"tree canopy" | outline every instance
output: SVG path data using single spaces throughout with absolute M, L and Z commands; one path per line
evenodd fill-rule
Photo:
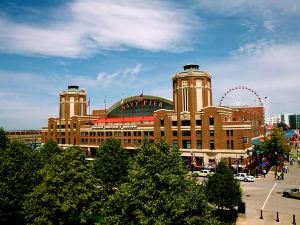
M 288 146 L 288 141 L 286 138 L 284 133 L 282 129 L 277 127 L 275 127 L 264 137 L 264 141 L 262 145 L 262 149 L 266 151 L 266 153 L 274 159 L 278 154 L 288 153 L 291 150 L 289 144 Z
M 23 207 L 26 220 L 29 224 L 87 224 L 91 215 L 94 213 L 101 202 L 101 198 L 99 184 L 96 179 L 92 176 L 92 171 L 91 164 L 85 160 L 85 155 L 79 147 L 71 147 L 64 150 L 59 154 L 55 154 L 50 160 L 39 172 L 42 177 L 41 183 L 34 187 L 33 191 L 27 196 Z
M 234 179 L 232 172 L 225 162 L 221 161 L 217 166 L 216 173 L 208 177 L 204 184 L 205 186 L 205 192 L 208 198 L 209 202 L 213 203 L 220 208 L 226 208 L 231 209 L 239 204 L 242 200 L 242 191 L 240 185 L 238 181 Z
M 174 225 L 195 224 L 219 224 L 212 214 L 212 209 L 206 200 L 202 187 L 198 185 L 195 178 L 190 177 L 180 158 L 180 151 L 177 149 L 172 149 L 166 143 L 152 144 L 146 140 L 138 150 L 137 156 L 135 157 L 129 170 L 128 181 L 122 184 L 116 192 L 109 199 L 106 206 L 105 213 L 106 217 L 102 224 L 116 224 L 153 225 L 157 224 L 166 225 L 170 224 Z
M 120 141 L 115 139 L 109 139 L 104 141 L 102 145 L 98 148 L 94 163 L 94 176 L 101 180 L 103 186 L 106 190 L 110 191 L 114 188 L 116 188 L 119 184 L 123 182 L 127 179 L 129 163 L 130 157 L 126 149 L 122 148 Z
M 0 150 L 3 149 L 4 149 L 8 146 L 9 140 L 6 134 L 4 129 L 1 127 L 0 128 Z
M 21 210 L 22 204 L 24 200 L 25 195 L 29 193 L 37 182 L 36 172 L 39 168 L 39 162 L 35 161 L 37 160 L 36 154 L 31 147 L 22 142 L 16 141 L 9 141 L 4 148 L 1 149 L 0 154 L 0 217 L 2 222 L 7 223 L 22 223 L 18 220 L 22 220 L 21 214 Z

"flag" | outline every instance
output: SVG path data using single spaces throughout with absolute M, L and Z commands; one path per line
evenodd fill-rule
M 87 107 L 90 108 L 90 97 L 87 104 Z
M 141 100 L 142 102 L 144 98 L 143 97 L 143 90 L 142 92 L 138 98 L 139 103 Z

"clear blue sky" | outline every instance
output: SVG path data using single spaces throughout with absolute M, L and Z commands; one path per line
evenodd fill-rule
M 0 125 L 8 130 L 17 129 L 38 129 L 47 125 L 47 118 L 58 116 L 58 103 L 59 91 L 66 89 L 68 85 L 77 85 L 86 89 L 91 100 L 91 109 L 104 108 L 104 96 L 107 96 L 108 104 L 112 104 L 123 96 L 139 95 L 141 93 L 171 98 L 172 92 L 171 77 L 186 64 L 191 63 L 199 64 L 201 69 L 210 72 L 213 78 L 212 84 L 214 105 L 218 105 L 223 93 L 235 86 L 244 85 L 255 90 L 262 98 L 267 97 L 268 115 L 291 112 L 300 113 L 300 93 L 299 89 L 300 79 L 300 1 L 288 0 L 190 0 L 185 1 L 147 0 L 23 0 L 0 0 Z M 232 99 L 241 99 L 242 93 L 234 93 Z

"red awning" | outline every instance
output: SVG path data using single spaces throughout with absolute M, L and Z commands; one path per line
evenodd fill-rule
M 137 116 L 135 117 L 130 117 L 114 118 L 101 118 L 93 121 L 94 124 L 101 123 L 114 123 L 131 122 L 135 122 L 150 121 L 154 121 L 154 116 Z

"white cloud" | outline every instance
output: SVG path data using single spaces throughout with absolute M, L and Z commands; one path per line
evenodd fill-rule
M 237 14 L 251 11 L 252 13 L 259 14 L 263 14 L 267 15 L 274 14 L 280 12 L 288 14 L 298 14 L 300 10 L 300 1 L 288 0 L 283 1 L 279 0 L 263 0 L 265 1 L 257 0 L 250 0 L 252 1 L 246 0 L 202 0 L 198 2 L 200 6 L 210 10 L 219 12 L 234 15 L 232 14 Z
M 24 73 L 0 70 L 0 105 L 5 106 L 1 108 L 0 125 L 7 129 L 38 129 L 42 126 L 47 125 L 47 117 L 58 117 L 58 96 L 60 91 L 66 90 L 67 86 L 72 84 L 87 88 L 88 95 L 92 97 L 93 101 L 93 104 L 99 104 L 98 98 L 104 93 L 109 93 L 110 98 L 116 98 L 117 94 L 119 98 L 118 90 L 124 89 L 128 92 L 135 92 L 140 82 L 136 82 L 137 76 L 141 71 L 142 64 L 137 64 L 119 71 L 110 72 L 99 72 L 97 76 L 73 75 L 56 75 L 45 77 L 44 74 L 36 74 Z M 127 72 L 127 77 L 123 77 L 124 72 Z M 101 89 L 101 94 L 96 92 Z M 110 89 L 114 86 L 114 90 Z
M 266 29 L 270 31 L 274 31 L 275 29 L 275 25 L 274 21 L 269 20 L 265 20 L 267 21 L 263 21 L 265 22 L 263 23 Z
M 132 69 L 131 74 L 134 75 L 139 73 L 142 67 L 142 64 L 138 64 Z
M 284 0 L 286 1 L 278 0 L 237 0 L 199 0 L 198 3 L 199 7 L 203 10 L 210 11 L 214 13 L 219 13 L 226 16 L 238 16 L 240 22 L 241 20 L 241 25 L 244 25 L 249 28 L 249 31 L 252 31 L 258 27 L 256 26 L 261 26 L 267 30 L 271 32 L 279 30 L 285 29 L 286 25 L 290 26 L 292 21 L 299 21 L 300 11 L 300 1 L 290 0 Z M 255 21 L 255 25 L 254 27 L 252 21 Z
M 97 78 L 96 76 L 97 81 L 104 81 L 105 79 L 106 73 L 104 72 L 100 72 L 97 76 Z
M 52 14 L 59 15 L 47 24 L 39 25 L 34 25 L 24 22 L 20 24 L 2 16 L 0 18 L 0 51 L 5 52 L 19 53 L 21 54 L 71 57 L 83 57 L 101 50 L 123 50 L 127 48 L 136 48 L 154 51 L 180 51 L 188 49 L 191 44 L 189 38 L 193 33 L 193 26 L 196 20 L 194 15 L 191 12 L 181 9 L 176 5 L 159 1 L 115 0 L 117 1 L 101 0 L 75 0 L 74 2 L 67 4 Z M 59 14 L 63 12 L 63 16 Z
M 108 74 L 110 73 L 104 72 L 99 72 L 96 78 L 97 81 L 100 82 L 99 84 L 105 87 L 107 87 L 111 85 L 124 86 L 129 86 L 129 85 L 132 81 L 136 79 L 136 75 L 141 72 L 142 64 L 138 63 L 135 67 L 131 68 L 127 68 L 122 71 L 118 71 Z
M 218 62 L 208 65 L 209 70 L 213 75 L 213 84 L 215 104 L 218 104 L 221 97 L 229 88 L 240 85 L 245 85 L 257 91 L 261 97 L 268 96 L 270 100 L 270 109 L 271 113 L 298 112 L 300 111 L 300 107 L 297 103 L 297 101 L 300 97 L 299 87 L 300 79 L 299 73 L 300 67 L 298 60 L 300 56 L 300 43 L 280 44 L 275 44 L 274 42 L 258 41 L 259 42 L 246 44 L 240 47 L 232 57 L 221 62 Z

